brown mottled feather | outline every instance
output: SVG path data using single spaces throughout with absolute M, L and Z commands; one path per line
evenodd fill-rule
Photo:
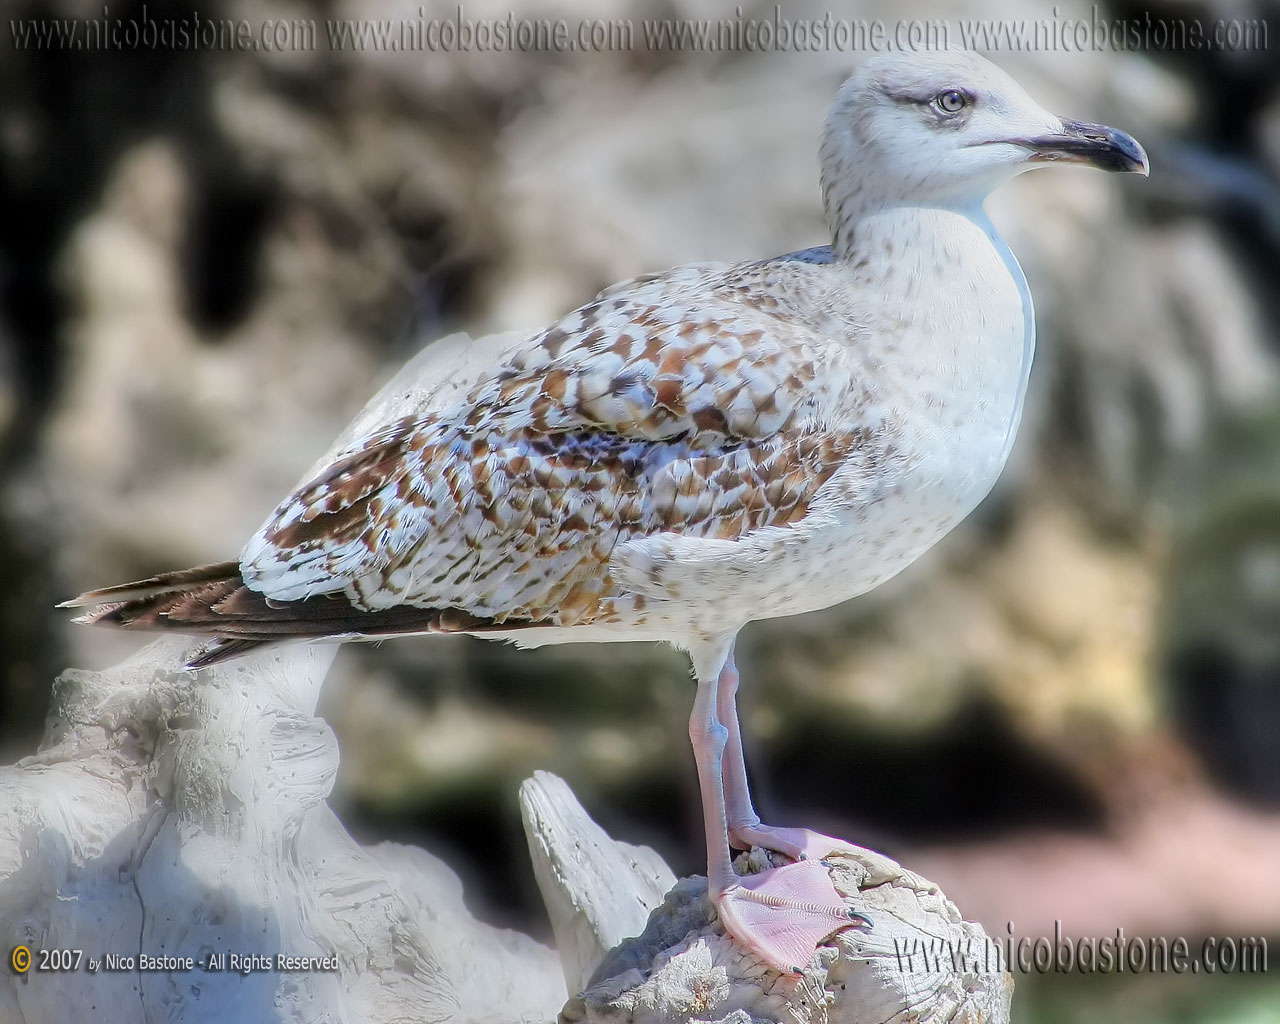
M 802 310 L 821 308 L 820 295 L 795 296 L 811 285 L 795 265 L 765 264 L 684 268 L 605 293 L 514 351 L 453 405 L 398 420 L 364 439 L 285 500 L 245 549 L 239 567 L 225 564 L 83 595 L 81 604 L 123 598 L 84 620 L 131 629 L 176 629 L 246 641 L 622 622 L 636 611 L 635 595 L 622 589 L 609 570 L 611 554 L 624 542 L 666 532 L 731 541 L 758 529 L 797 524 L 835 471 L 861 447 L 873 459 L 878 445 L 867 430 L 832 427 L 832 411 L 847 405 L 858 376 L 837 365 L 845 357 L 840 345 L 824 343 L 819 323 L 802 323 Z
M 819 289 L 793 262 L 739 266 L 683 268 L 605 293 L 517 349 L 476 383 L 460 402 L 389 426 L 285 500 L 246 548 L 241 562 L 249 586 L 284 602 L 341 592 L 357 609 L 458 607 L 495 622 L 529 621 L 564 626 L 625 619 L 632 598 L 610 576 L 609 560 L 619 544 L 668 531 L 695 538 L 736 539 L 756 529 L 797 523 L 841 463 L 869 440 L 869 459 L 878 446 L 869 431 L 834 427 L 835 413 L 862 399 L 860 381 L 840 344 L 823 340 L 823 323 L 803 320 L 826 307 Z
M 110 588 L 111 592 L 135 592 L 166 584 L 170 588 L 131 599 L 107 603 L 76 618 L 75 622 L 135 630 L 167 630 L 215 636 L 229 643 L 207 647 L 188 664 L 198 668 L 240 655 L 253 646 L 292 639 L 316 639 L 334 636 L 371 637 L 424 632 L 487 631 L 495 624 L 460 609 L 449 608 L 425 610 L 404 606 L 372 612 L 355 609 L 340 595 L 327 595 L 281 605 L 246 587 L 236 563 L 226 562 Z M 100 591 L 79 596 L 77 602 L 92 603 Z M 508 623 L 504 628 L 521 625 Z

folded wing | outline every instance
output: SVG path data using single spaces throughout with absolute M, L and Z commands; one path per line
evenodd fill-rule
M 859 444 L 859 431 L 848 426 L 850 380 L 840 347 L 825 342 L 815 324 L 791 315 L 796 281 L 808 287 L 814 266 L 795 263 L 732 268 L 686 268 L 606 293 L 523 345 L 451 405 L 397 421 L 362 440 L 284 501 L 246 547 L 240 565 L 246 584 L 274 603 L 340 595 L 354 610 L 373 613 L 397 607 L 452 608 L 484 621 L 573 625 L 615 615 L 627 595 L 608 571 L 610 555 L 620 542 L 665 532 L 730 541 L 765 526 L 787 526 L 803 517 L 820 488 Z

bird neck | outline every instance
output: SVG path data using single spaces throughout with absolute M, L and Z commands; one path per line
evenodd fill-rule
M 974 298 L 986 298 L 1008 285 L 1024 291 L 1025 281 L 1014 257 L 979 203 L 964 206 L 912 206 L 900 204 L 865 206 L 833 222 L 833 252 L 854 283 L 880 290 L 883 305 L 892 306 L 896 297 L 906 303 L 905 313 L 928 319 L 931 312 L 943 322 L 951 318 L 982 320 L 981 302 L 975 303 Z
M 858 295 L 875 295 L 876 322 L 862 327 L 896 332 L 912 341 L 896 348 L 891 374 L 898 374 L 906 388 L 929 376 L 946 378 L 948 393 L 968 393 L 989 406 L 981 415 L 992 419 L 991 430 L 1004 430 L 1020 413 L 1034 346 L 1034 316 L 1030 293 L 1017 261 L 979 204 L 963 207 L 884 205 L 864 208 L 833 223 L 833 248 L 850 288 Z
M 959 241 L 972 241 L 975 234 L 991 239 L 998 237 L 979 200 L 965 204 L 923 205 L 869 198 L 855 192 L 829 203 L 827 213 L 832 236 L 832 250 L 839 259 L 856 265 L 864 261 L 878 262 L 889 256 L 901 264 L 915 255 L 923 259 L 933 259 L 938 249 L 950 249 Z

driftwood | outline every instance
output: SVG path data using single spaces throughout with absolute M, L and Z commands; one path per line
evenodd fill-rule
M 664 1024 L 693 1020 L 726 1024 L 769 1022 L 844 1024 L 920 1021 L 997 1023 L 1008 1020 L 1012 981 L 987 955 L 988 941 L 978 926 L 966 921 L 935 886 L 872 850 L 831 858 L 833 880 L 872 923 L 868 928 L 850 928 L 830 940 L 800 978 L 771 971 L 727 937 L 705 898 L 706 880 L 700 876 L 684 879 L 660 896 L 670 874 L 651 851 L 614 842 L 587 817 L 563 781 L 541 772 L 522 786 L 521 802 L 536 873 L 550 914 L 571 990 L 584 989 L 561 1011 L 561 1022 L 638 1022 Z M 767 867 L 762 850 L 739 858 L 738 871 Z M 921 949 L 957 951 L 959 959 L 924 954 Z
M 167 637 L 104 673 L 70 670 L 56 681 L 46 735 L 37 754 L 0 771 L 0 938 L 33 949 L 36 963 L 25 975 L 0 974 L 0 1019 L 7 1024 L 166 1021 L 495 1021 L 678 1021 L 1006 1021 L 1009 989 L 999 972 L 899 969 L 894 940 L 949 938 L 981 946 L 981 934 L 931 885 L 874 853 L 835 860 L 834 877 L 874 925 L 837 936 L 801 979 L 768 971 L 724 936 L 707 905 L 701 877 L 679 881 L 653 851 L 614 842 L 589 819 L 562 780 L 541 773 L 524 784 L 521 797 L 530 847 L 562 955 L 522 935 L 489 927 L 468 914 L 456 875 L 428 852 L 391 843 L 362 848 L 351 839 L 325 802 L 339 766 L 335 738 L 313 709 L 332 649 L 292 646 L 194 674 L 176 671 L 186 645 Z M 80 950 L 72 971 L 41 971 L 42 950 Z M 333 959 L 281 971 L 278 955 Z
M 0 772 L 0 928 L 6 960 L 13 945 L 82 951 L 77 970 L 50 972 L 32 969 L 22 978 L 6 972 L 0 985 L 0 1020 L 8 1024 L 271 1021 L 538 1021 L 552 1016 L 565 996 L 555 955 L 526 937 L 488 927 L 467 913 L 457 877 L 424 850 L 389 844 L 360 848 L 325 804 L 339 765 L 335 737 L 313 709 L 332 649 L 296 646 L 194 674 L 175 671 L 185 644 L 165 638 L 107 672 L 68 671 L 55 683 L 53 708 L 40 753 Z M 144 970 L 143 955 L 203 960 L 207 968 Z M 337 958 L 296 972 L 277 970 L 277 955 Z M 207 970 L 209 954 L 227 955 L 218 969 Z M 250 971 L 228 958 L 249 959 Z

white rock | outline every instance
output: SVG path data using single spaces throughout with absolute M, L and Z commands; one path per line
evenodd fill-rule
M 582 990 L 609 951 L 624 940 L 641 933 L 651 912 L 662 905 L 664 894 L 676 884 L 676 878 L 660 856 L 650 848 L 614 841 L 589 817 L 563 779 L 546 772 L 537 772 L 520 787 L 521 813 L 538 884 L 549 914 L 570 992 Z
M 591 821 L 562 780 L 541 772 L 522 786 L 522 809 L 536 871 L 562 951 L 562 958 L 523 935 L 490 927 L 470 917 L 454 872 L 426 851 L 388 843 L 364 849 L 351 839 L 326 803 L 339 765 L 335 736 L 312 712 L 333 649 L 298 644 L 193 674 L 176 671 L 189 641 L 168 636 L 104 673 L 70 670 L 57 680 L 46 737 L 37 754 L 0 771 L 0 943 L 34 950 L 79 950 L 78 968 L 62 976 L 47 971 L 0 975 L 0 1019 L 7 1024 L 134 1024 L 137 1020 L 362 1022 L 550 1020 L 566 997 L 561 975 L 583 993 L 565 1004 L 560 1020 L 709 1021 L 904 1021 L 924 1007 L 936 1021 L 1007 1021 L 1010 987 L 1006 975 L 981 963 L 987 940 L 930 884 L 870 851 L 835 860 L 835 884 L 857 899 L 874 926 L 837 935 L 801 978 L 777 975 L 729 939 L 712 916 L 700 877 L 678 882 L 654 851 L 613 841 Z M 323 969 L 280 971 L 279 956 L 333 958 Z M 193 965 L 147 969 L 142 956 L 192 959 Z M 937 941 L 979 962 L 957 972 Z M 935 961 L 927 966 L 915 942 L 931 943 Z M 917 957 L 913 969 L 902 969 L 908 949 Z
M 0 772 L 0 942 L 40 949 L 81 949 L 81 968 L 63 978 L 34 970 L 24 979 L 5 972 L 0 983 L 0 1019 L 9 1024 L 89 1021 L 131 1024 L 143 1019 L 202 1021 L 493 1021 L 550 1018 L 564 998 L 555 955 L 532 940 L 476 922 L 465 910 L 457 877 L 431 854 L 388 844 L 364 850 L 350 838 L 325 802 L 336 773 L 339 753 L 329 726 L 311 715 L 332 649 L 296 645 L 193 675 L 174 671 L 185 641 L 166 637 L 106 673 L 71 670 L 58 679 L 47 737 L 38 754 Z M 106 957 L 227 955 L 223 970 L 106 970 Z M 336 970 L 237 972 L 229 956 L 333 956 Z
M 541 772 L 522 786 L 522 807 L 536 874 L 550 912 L 571 988 L 594 966 L 594 974 L 584 991 L 568 1001 L 559 1019 L 564 1024 L 611 1021 L 638 1024 L 681 1024 L 692 1019 L 723 1024 L 872 1024 L 907 1024 L 921 1021 L 1007 1023 L 1013 986 L 995 945 L 932 884 L 881 855 L 867 850 L 831 858 L 833 882 L 871 922 L 869 927 L 850 928 L 828 941 L 802 976 L 783 975 L 767 968 L 726 935 L 705 897 L 706 881 L 698 876 L 682 880 L 657 904 L 654 896 L 670 874 L 650 850 L 612 842 L 586 814 L 561 779 Z M 654 908 L 641 932 L 632 922 L 648 907 Z M 623 940 L 602 958 L 599 953 L 634 928 L 637 938 Z M 738 863 L 764 868 L 760 850 Z

